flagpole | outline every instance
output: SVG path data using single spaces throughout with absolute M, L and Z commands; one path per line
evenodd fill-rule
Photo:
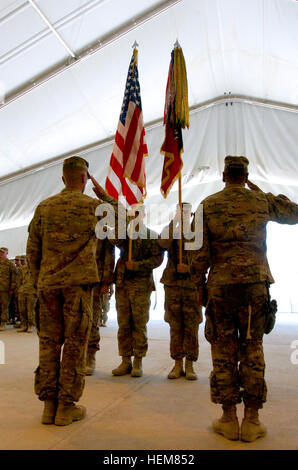
M 182 226 L 183 217 L 182 200 L 182 182 L 181 173 L 179 174 L 178 183 L 178 199 L 180 210 L 180 224 L 179 231 L 180 229 L 179 244 L 179 264 L 181 264 L 183 262 L 182 257 L 183 248 L 183 244 L 182 233 L 183 235 Z
M 182 178 L 181 173 L 183 165 L 181 154 L 183 150 L 182 128 L 189 127 L 189 111 L 187 91 L 187 78 L 185 62 L 182 49 L 177 38 L 172 51 L 167 83 L 164 112 L 165 138 L 160 150 L 165 156 L 162 175 L 161 188 L 162 195 L 166 198 L 174 182 L 178 178 L 178 204 L 180 211 L 179 238 L 179 256 L 178 258 L 179 264 L 183 264 L 183 216 L 182 189 Z
M 130 221 L 129 232 L 129 238 L 128 255 L 128 261 L 131 261 L 132 259 L 132 241 L 133 225 L 133 220 Z
M 179 251 L 179 263 L 182 264 L 183 260 L 183 241 L 182 237 L 183 233 L 182 227 L 183 219 L 182 196 L 182 183 L 181 172 L 180 170 L 178 181 L 178 201 L 180 209 L 180 224 Z M 179 48 L 181 47 L 177 37 L 175 44 L 174 43 L 174 48 Z
M 133 222 L 131 219 L 130 223 L 129 232 L 129 236 L 128 253 L 128 261 L 132 261 L 132 240 L 133 226 Z M 133 50 L 134 51 L 139 45 L 136 40 L 135 40 L 132 46 Z

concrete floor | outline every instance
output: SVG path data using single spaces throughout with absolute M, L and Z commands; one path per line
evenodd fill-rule
M 142 378 L 113 377 L 111 371 L 119 362 L 116 337 L 117 329 L 115 315 L 111 312 L 107 328 L 101 328 L 101 350 L 97 354 L 97 363 L 95 375 L 86 378 L 85 390 L 80 403 L 87 407 L 87 416 L 84 420 L 65 427 L 42 425 L 40 421 L 43 405 L 34 394 L 33 387 L 34 372 L 38 359 L 38 338 L 36 334 L 18 333 L 11 327 L 0 333 L 0 340 L 5 344 L 5 364 L 0 365 L 0 449 L 13 450 L 17 449 L 92 450 L 239 450 L 298 449 L 298 396 L 297 392 L 298 378 L 298 365 L 290 362 L 296 351 L 291 346 L 293 341 L 298 340 L 298 314 L 279 315 L 277 324 L 272 334 L 264 336 L 264 348 L 267 367 L 266 378 L 268 389 L 268 401 L 261 412 L 261 419 L 268 427 L 268 436 L 251 443 L 233 442 L 213 433 L 210 423 L 221 414 L 221 407 L 211 403 L 209 397 L 209 375 L 211 368 L 210 347 L 203 335 L 203 325 L 200 326 L 200 358 L 195 367 L 199 377 L 199 381 L 188 381 L 183 378 L 173 381 L 167 380 L 167 374 L 172 366 L 172 361 L 169 357 L 169 326 L 160 320 L 152 319 L 148 325 L 149 347 L 148 355 L 144 361 L 144 374 Z M 243 409 L 241 404 L 237 415 L 242 419 Z

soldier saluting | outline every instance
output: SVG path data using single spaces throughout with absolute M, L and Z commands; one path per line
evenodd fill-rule
M 224 415 L 213 423 L 214 431 L 223 435 L 229 439 L 237 440 L 240 432 L 242 441 L 252 441 L 266 434 L 266 428 L 259 420 L 258 411 L 266 400 L 266 384 L 264 378 L 265 366 L 262 341 L 263 334 L 269 332 L 270 310 L 269 312 L 268 285 L 274 282 L 269 267 L 266 255 L 266 224 L 270 221 L 286 224 L 298 224 L 298 205 L 291 201 L 284 195 L 275 196 L 271 193 L 265 194 L 259 188 L 248 181 L 248 159 L 243 157 L 226 156 L 223 177 L 225 188 L 221 191 L 208 197 L 203 201 L 204 233 L 203 246 L 198 255 L 197 269 L 201 276 L 202 292 L 206 271 L 210 268 L 207 284 L 207 299 L 205 334 L 211 345 L 213 368 L 210 378 L 211 398 L 212 402 L 222 404 Z M 235 407 L 243 400 L 245 408 L 245 412 L 240 431 Z M 245 188 L 246 183 L 250 189 Z
M 42 423 L 46 424 L 67 425 L 84 418 L 86 411 L 84 407 L 75 404 L 80 398 L 84 390 L 87 345 L 92 319 L 92 286 L 100 281 L 96 261 L 96 251 L 97 241 L 95 230 L 97 219 L 94 211 L 103 197 L 106 202 L 114 202 L 92 178 L 101 197 L 100 201 L 83 194 L 88 178 L 88 161 L 76 156 L 65 160 L 63 164 L 63 180 L 65 187 L 60 193 L 41 202 L 36 209 L 29 227 L 29 235 L 27 245 L 27 259 L 33 281 L 38 290 L 39 310 L 37 326 L 39 337 L 39 365 L 35 373 L 35 392 L 44 404 Z

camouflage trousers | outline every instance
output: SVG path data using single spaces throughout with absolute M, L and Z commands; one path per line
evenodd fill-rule
M 92 323 L 88 342 L 87 357 L 87 361 L 95 356 L 96 352 L 100 349 L 100 340 L 99 319 L 101 311 L 102 296 L 101 292 L 101 285 L 96 285 L 93 289 L 93 310 Z
M 35 391 L 40 400 L 57 398 L 64 403 L 78 401 L 82 394 L 85 382 L 85 373 L 87 348 L 92 319 L 92 289 L 88 286 L 75 286 L 67 288 L 41 291 L 38 296 L 39 304 L 38 314 L 35 319 L 39 337 L 39 365 L 35 372 Z
M 8 319 L 9 315 L 9 307 L 10 297 L 8 293 L 9 292 L 2 292 L 4 291 L 0 292 L 0 323 L 6 323 Z
M 108 313 L 110 308 L 109 295 L 108 293 L 103 293 L 105 294 L 101 294 L 100 303 L 100 309 L 99 322 L 104 324 L 107 322 L 108 318 L 107 312 Z
M 18 302 L 17 297 L 15 292 L 13 292 L 10 298 L 9 307 L 9 316 L 8 320 L 13 323 L 16 317 L 19 318 Z
M 266 320 L 266 315 L 268 304 L 268 295 L 265 283 L 256 283 L 254 284 L 245 284 L 221 286 L 208 289 L 208 302 L 206 310 L 205 337 L 211 344 L 213 367 L 210 377 L 211 397 L 212 402 L 230 405 L 239 403 L 243 400 L 245 406 L 250 407 L 262 408 L 263 404 L 266 400 L 266 384 L 264 378 L 265 366 L 262 341 Z M 249 304 L 251 308 L 250 327 L 249 329 Z
M 149 320 L 150 301 L 151 291 L 130 289 L 116 286 L 116 290 L 115 294 L 118 325 L 118 347 L 120 356 L 131 356 L 144 357 L 148 349 L 147 328 L 147 323 Z
M 169 323 L 170 327 L 170 354 L 172 359 L 177 360 L 181 359 L 185 357 L 192 361 L 197 361 L 199 353 L 199 346 L 198 337 L 199 325 L 202 321 L 202 309 L 198 304 L 197 291 L 193 289 L 189 289 L 177 286 L 165 286 L 165 321 Z
M 35 324 L 35 308 L 37 300 L 37 296 L 33 293 L 24 293 L 20 292 L 18 296 L 18 308 L 22 325 L 22 326 L 26 326 L 30 325 L 31 326 Z

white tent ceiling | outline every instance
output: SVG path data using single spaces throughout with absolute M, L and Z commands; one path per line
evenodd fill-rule
M 0 88 L 3 104 L 0 108 L 0 177 L 4 178 L 29 167 L 112 137 L 116 129 L 122 101 L 127 71 L 132 51 L 131 47 L 136 39 L 139 44 L 139 70 L 144 118 L 145 124 L 162 118 L 165 89 L 171 49 L 177 37 L 183 49 L 187 65 L 190 106 L 196 106 L 230 92 L 234 95 L 242 95 L 292 105 L 287 120 L 297 124 L 298 84 L 298 2 L 294 0 L 185 0 L 178 1 L 129 0 L 0 0 Z M 31 4 L 38 7 L 73 53 L 74 59 Z
M 8 246 L 11 257 L 25 252 L 28 224 L 38 203 L 62 189 L 61 162 L 66 155 L 81 153 L 89 162 L 92 173 L 102 184 L 105 180 L 122 102 L 127 72 L 134 41 L 139 43 L 139 71 L 144 118 L 149 154 L 146 165 L 148 195 L 146 201 L 147 211 L 154 204 L 152 225 L 165 224 L 167 215 L 174 210 L 177 199 L 176 184 L 164 202 L 159 190 L 163 159 L 159 151 L 164 135 L 162 121 L 165 92 L 171 50 L 177 38 L 183 49 L 188 73 L 189 101 L 191 108 L 190 129 L 184 131 L 183 198 L 196 206 L 206 196 L 222 188 L 221 173 L 225 154 L 246 155 L 250 161 L 250 178 L 264 190 L 285 194 L 298 203 L 297 155 L 298 103 L 298 1 L 292 0 L 0 0 L 0 246 Z M 272 223 L 268 233 L 269 249 L 269 258 L 276 281 L 278 303 L 287 311 L 297 311 L 297 295 L 293 286 L 297 285 L 297 250 L 292 249 L 291 237 L 286 239 L 284 226 L 280 232 L 273 231 Z M 297 239 L 297 227 L 291 227 L 292 240 Z M 288 263 L 283 268 L 277 255 Z M 85 191 L 92 195 L 90 182 Z M 37 11 L 35 6 L 41 10 L 43 19 Z M 291 251 L 284 251 L 289 244 Z

